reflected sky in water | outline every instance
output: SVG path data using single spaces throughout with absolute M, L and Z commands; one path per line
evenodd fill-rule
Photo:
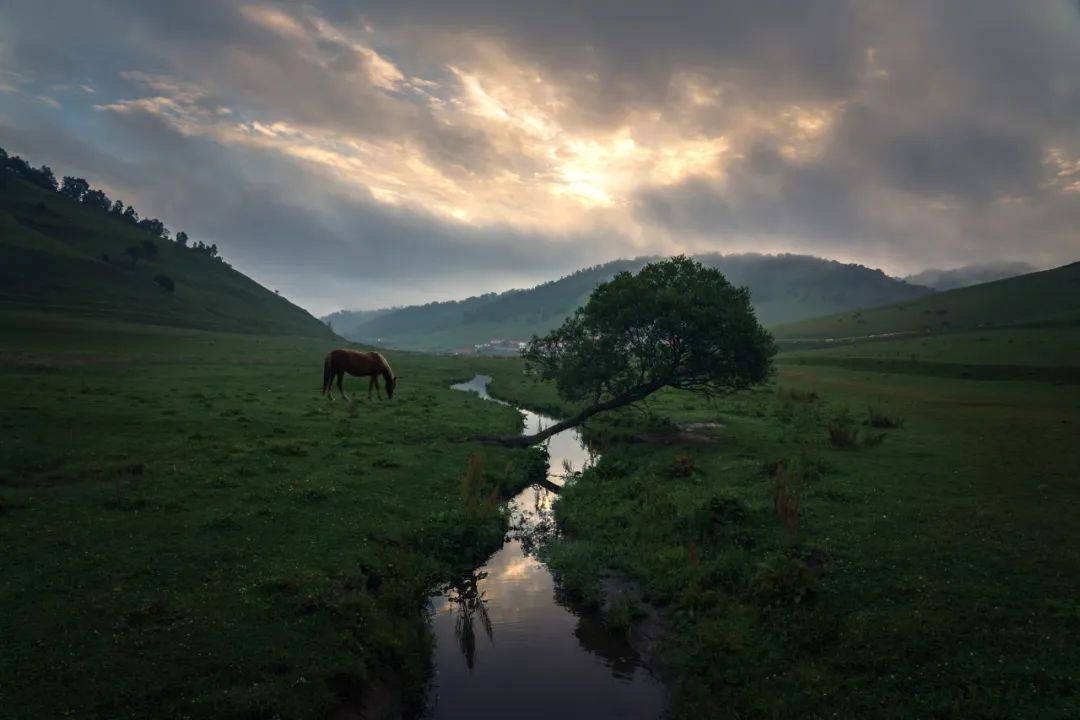
M 557 602 L 554 580 L 545 566 L 525 552 L 518 535 L 512 531 L 505 545 L 470 576 L 459 579 L 433 601 L 432 627 L 437 643 L 434 660 L 436 674 L 431 691 L 430 718 L 658 718 L 662 712 L 662 686 L 639 664 L 636 653 L 623 638 L 610 634 L 596 616 L 578 614 Z M 564 461 L 577 471 L 592 461 L 576 429 L 553 436 L 548 442 L 550 459 L 549 480 L 562 484 Z M 529 523 L 549 508 L 555 494 L 534 485 L 513 499 L 520 522 Z M 536 413 L 523 411 L 526 435 L 536 432 L 556 421 Z M 488 400 L 486 375 L 452 387 L 473 392 Z

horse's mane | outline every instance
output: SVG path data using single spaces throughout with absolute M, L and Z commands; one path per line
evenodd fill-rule
M 385 379 L 389 380 L 394 378 L 395 376 L 393 371 L 385 357 L 380 352 L 374 352 L 374 354 L 378 359 L 379 362 L 382 367 L 381 373 Z

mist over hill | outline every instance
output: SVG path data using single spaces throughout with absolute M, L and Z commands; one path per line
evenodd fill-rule
M 636 272 L 654 256 L 618 260 L 587 268 L 535 287 L 481 295 L 458 301 L 449 301 L 377 311 L 340 311 L 324 318 L 338 333 L 355 340 L 391 347 L 425 350 L 448 350 L 464 348 L 498 337 L 522 339 L 551 330 L 584 302 L 593 288 L 622 271 Z M 750 287 L 754 307 L 762 323 L 769 326 L 836 312 L 916 298 L 932 291 L 887 275 L 880 270 L 805 255 L 713 254 L 695 256 L 703 264 L 720 269 L 733 284 Z
M 941 291 L 964 287 L 1035 272 L 1038 268 L 1026 262 L 1010 262 L 975 264 L 949 269 L 928 269 L 918 273 L 906 276 L 904 280 L 912 284 L 925 286 Z

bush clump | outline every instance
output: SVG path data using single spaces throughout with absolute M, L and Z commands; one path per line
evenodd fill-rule
M 777 607 L 785 605 L 798 604 L 810 598 L 818 589 L 823 571 L 823 563 L 814 561 L 813 557 L 808 558 L 779 555 L 758 565 L 755 573 L 751 579 L 751 592 L 766 607 Z
M 175 289 L 175 284 L 172 278 L 164 274 L 157 274 L 154 279 L 155 283 L 159 285 L 165 293 L 173 293 Z
M 866 426 L 881 429 L 894 429 L 902 427 L 903 423 L 903 419 L 899 416 L 892 416 L 875 408 L 871 407 L 867 409 L 867 416 L 863 423 Z

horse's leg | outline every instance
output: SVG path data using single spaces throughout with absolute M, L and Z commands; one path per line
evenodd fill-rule
M 373 387 L 378 389 L 377 376 L 372 374 L 369 381 L 369 388 L 368 399 L 371 400 L 371 392 Z
M 351 402 L 350 398 L 345 392 L 343 388 L 343 384 L 344 372 L 337 374 L 337 384 L 339 392 L 344 400 L 347 402 Z

